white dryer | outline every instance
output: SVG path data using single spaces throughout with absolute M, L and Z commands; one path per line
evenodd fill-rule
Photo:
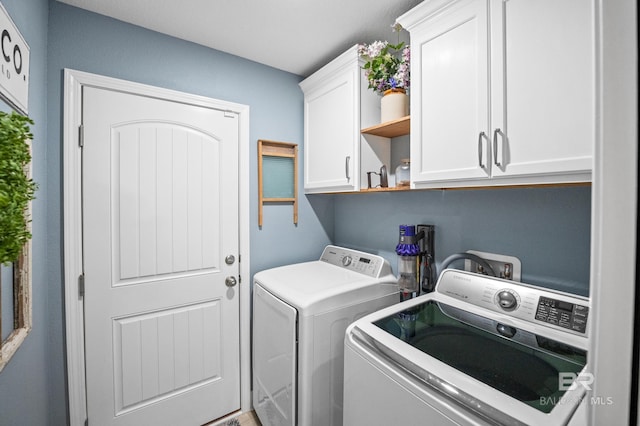
M 259 272 L 254 277 L 253 300 L 253 406 L 263 426 L 307 425 L 342 425 L 344 337 L 347 326 L 360 317 L 398 302 L 399 294 L 396 280 L 387 261 L 379 256 L 334 246 L 326 246 L 319 260 L 279 267 Z

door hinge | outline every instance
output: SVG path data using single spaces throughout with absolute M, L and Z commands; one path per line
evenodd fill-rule
M 84 145 L 84 127 L 85 126 L 81 125 L 79 127 L 79 136 L 78 140 L 79 146 L 80 147 L 82 148 Z
M 84 274 L 80 274 L 78 278 L 78 285 L 79 297 L 82 298 L 84 297 L 85 291 L 85 283 Z

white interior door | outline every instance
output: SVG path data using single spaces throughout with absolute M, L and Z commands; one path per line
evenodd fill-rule
M 224 262 L 228 255 L 238 258 L 238 116 L 218 110 L 86 86 L 83 92 L 83 236 L 85 291 L 85 323 L 87 402 L 89 424 L 110 425 L 200 425 L 240 408 L 239 335 L 239 288 L 225 286 L 227 276 L 238 280 L 239 262 Z

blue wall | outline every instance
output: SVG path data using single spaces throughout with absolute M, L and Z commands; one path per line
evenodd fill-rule
M 332 224 L 332 210 L 330 201 L 317 202 L 313 206 L 303 198 L 299 207 L 299 226 L 293 226 L 291 206 L 273 206 L 265 209 L 264 225 L 261 231 L 257 225 L 257 139 L 265 139 L 298 143 L 302 151 L 302 127 L 303 123 L 302 94 L 298 86 L 300 77 L 230 55 L 170 37 L 56 2 L 51 0 L 49 22 L 49 110 L 49 129 L 50 144 L 48 179 L 50 187 L 49 218 L 48 225 L 52 233 L 49 249 L 50 271 L 57 296 L 51 303 L 53 307 L 54 333 L 62 341 L 64 322 L 63 312 L 61 254 L 62 249 L 61 158 L 62 143 L 61 138 L 63 68 L 68 68 L 191 93 L 243 104 L 250 105 L 251 187 L 250 197 L 251 237 L 251 272 L 285 263 L 317 258 L 322 247 L 331 240 Z M 62 355 L 55 366 L 62 367 Z
M 302 155 L 302 94 L 298 86 L 301 77 L 62 4 L 55 1 L 3 1 L 31 46 L 31 115 L 36 121 L 34 144 L 34 177 L 41 185 L 34 207 L 34 330 L 16 356 L 0 375 L 0 425 L 65 425 L 68 421 L 66 394 L 63 290 L 62 273 L 62 135 L 63 69 L 69 68 L 187 92 L 243 104 L 250 105 L 251 181 L 251 272 L 282 264 L 318 258 L 322 248 L 332 240 L 333 208 L 331 200 L 318 200 L 312 203 L 302 197 L 299 208 L 299 226 L 293 226 L 291 206 L 270 206 L 266 208 L 263 229 L 257 227 L 257 168 L 256 145 L 258 138 L 298 143 Z
M 60 220 L 60 179 L 62 74 L 64 67 L 196 94 L 250 106 L 251 186 L 251 237 L 252 273 L 288 260 L 306 260 L 320 256 L 317 248 L 327 243 L 331 238 L 332 209 L 324 203 L 312 207 L 305 199 L 301 200 L 298 226 L 293 226 L 290 206 L 268 206 L 265 210 L 264 226 L 261 231 L 257 225 L 257 139 L 263 139 L 299 143 L 301 157 L 303 150 L 303 124 L 302 93 L 298 86 L 301 77 L 221 52 L 210 49 L 56 2 L 51 0 L 49 43 L 49 134 L 58 149 L 51 153 L 49 176 L 52 188 L 50 217 L 52 227 L 56 227 Z M 56 236 L 55 240 L 61 241 L 61 236 Z M 51 256 L 60 256 L 52 251 Z
M 430 223 L 436 225 L 436 249 L 438 262 L 450 253 L 474 249 L 518 256 L 522 260 L 524 280 L 585 294 L 588 287 L 589 256 L 590 191 L 589 187 L 484 190 L 472 191 L 427 191 L 350 195 L 300 195 L 299 225 L 293 225 L 291 207 L 286 205 L 265 206 L 263 229 L 257 227 L 257 163 L 255 146 L 258 138 L 298 143 L 302 159 L 303 117 L 302 94 L 298 86 L 301 77 L 62 4 L 52 0 L 1 0 L 31 46 L 30 116 L 34 119 L 34 177 L 40 185 L 33 216 L 34 270 L 33 277 L 34 329 L 14 358 L 0 375 L 0 425 L 67 425 L 62 267 L 62 85 L 64 67 L 250 105 L 251 179 L 251 271 L 317 258 L 325 244 L 334 243 L 383 254 L 395 266 L 394 248 L 397 241 L 398 225 L 404 223 Z M 302 189 L 302 170 L 298 185 Z
M 591 195 L 589 186 L 574 187 L 512 188 L 495 189 L 374 193 L 353 195 L 335 195 L 335 220 L 334 243 L 377 253 L 389 260 L 395 272 L 397 259 L 394 250 L 398 240 L 398 224 L 435 224 L 435 246 L 437 267 L 448 256 L 454 253 L 475 250 L 519 257 L 522 263 L 522 281 L 588 296 L 589 282 L 590 230 L 590 211 Z M 451 266 L 462 267 L 462 261 Z
M 53 372 L 49 363 L 51 343 L 62 342 L 62 335 L 51 335 L 51 321 L 49 300 L 51 292 L 61 291 L 59 287 L 52 287 L 48 274 L 47 244 L 48 236 L 46 221 L 48 206 L 48 188 L 47 175 L 49 142 L 47 136 L 47 112 L 46 108 L 48 4 L 47 0 L 1 0 L 4 6 L 30 47 L 29 115 L 36 124 L 30 127 L 34 136 L 32 143 L 32 165 L 33 177 L 39 186 L 32 208 L 32 252 L 33 256 L 32 275 L 33 328 L 23 344 L 0 374 L 0 426 L 63 424 L 66 418 L 65 410 L 64 381 L 54 388 L 59 395 L 50 395 Z M 0 109 L 10 112 L 10 107 L 0 100 Z M 58 352 L 56 367 L 61 370 L 63 366 Z M 50 410 L 56 403 L 60 408 Z

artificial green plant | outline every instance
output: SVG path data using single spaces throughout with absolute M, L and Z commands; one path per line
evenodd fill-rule
M 33 121 L 29 118 L 14 112 L 8 113 L 0 111 L 0 264 L 9 264 L 17 260 L 20 255 L 22 248 L 31 237 L 29 226 L 30 219 L 25 216 L 30 202 L 35 198 L 36 183 L 27 175 L 26 171 L 31 159 L 30 149 L 28 141 L 33 137 L 30 130 L 29 124 L 34 125 Z

